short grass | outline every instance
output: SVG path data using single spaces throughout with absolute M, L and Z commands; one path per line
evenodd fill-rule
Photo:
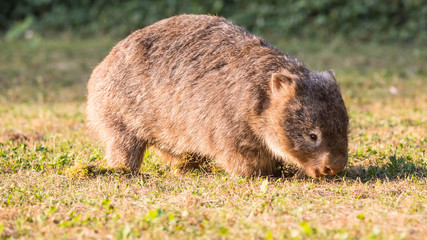
M 9 41 L 0 40 L 0 179 L 0 239 L 40 238 L 75 239 L 317 239 L 427 239 L 427 159 L 426 155 L 427 141 L 427 45 L 359 44 L 340 39 L 328 42 L 272 37 L 279 48 L 301 59 L 313 69 L 322 70 L 333 68 L 341 85 L 351 118 L 351 128 L 348 166 L 340 175 L 319 180 L 284 178 L 244 178 L 232 177 L 211 165 L 180 174 L 165 164 L 150 150 L 142 167 L 143 175 L 134 176 L 124 169 L 108 169 L 103 161 L 103 148 L 86 133 L 84 114 L 85 85 L 93 67 L 105 56 L 116 41 L 108 39 L 81 40 L 69 39 L 44 39 Z

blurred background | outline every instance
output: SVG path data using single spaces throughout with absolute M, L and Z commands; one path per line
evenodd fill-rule
M 427 58 L 426 48 L 427 36 L 427 0 L 362 0 L 358 1 L 326 0 L 311 1 L 307 0 L 266 0 L 262 1 L 248 0 L 216 0 L 212 1 L 192 0 L 185 1 L 171 0 L 160 1 L 156 0 L 2 0 L 0 6 L 0 102 L 40 102 L 85 100 L 85 84 L 92 70 L 106 55 L 115 43 L 137 29 L 142 28 L 164 18 L 183 13 L 199 13 L 223 16 L 259 35 L 283 51 L 302 59 L 311 69 L 322 70 L 334 68 L 348 96 L 364 98 L 392 93 L 411 94 L 424 84 L 426 74 L 425 65 Z M 362 97 L 359 90 L 366 90 Z
M 215 0 L 211 1 L 193 0 L 184 1 L 180 0 L 32 0 L 7 0 L 0 3 L 0 29 L 7 32 L 9 37 L 14 37 L 24 30 L 30 29 L 39 34 L 46 36 L 55 36 L 66 33 L 77 36 L 90 37 L 97 35 L 106 35 L 120 37 L 125 36 L 136 29 L 146 26 L 158 20 L 182 13 L 203 13 L 223 16 L 255 33 L 267 33 L 282 34 L 294 36 L 331 38 L 340 35 L 361 40 L 386 40 L 423 41 L 427 40 L 427 2 L 423 0 L 390 0 L 386 1 L 376 0 L 345 1 L 339 0 L 266 0 L 262 1 L 248 0 Z

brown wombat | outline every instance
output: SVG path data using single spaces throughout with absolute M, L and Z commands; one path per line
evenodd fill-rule
M 88 84 L 87 118 L 90 127 L 95 130 L 106 145 L 106 158 L 109 165 L 124 165 L 138 172 L 146 147 L 153 146 L 173 158 L 185 153 L 208 157 L 229 173 L 245 176 L 272 174 L 277 164 L 284 161 L 297 163 L 309 176 L 318 178 L 323 175 L 335 174 L 343 169 L 347 162 L 348 130 L 348 114 L 332 71 L 320 72 L 312 71 L 296 59 L 286 55 L 262 39 L 221 17 L 201 15 L 180 15 L 163 20 L 135 32 L 117 44 L 106 58 L 94 69 Z

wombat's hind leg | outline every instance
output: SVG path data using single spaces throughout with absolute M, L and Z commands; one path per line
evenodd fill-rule
M 147 143 L 143 141 L 140 141 L 134 138 L 130 139 L 125 139 L 116 137 L 107 142 L 106 155 L 107 164 L 111 166 L 118 167 L 126 167 L 130 169 L 134 173 L 138 172 L 142 162 L 144 154 L 147 148 Z
M 177 163 L 179 160 L 179 156 L 176 156 L 155 146 L 151 146 L 150 149 L 154 151 L 161 159 L 164 163 L 168 164 L 170 167 Z
M 209 162 L 211 160 L 206 157 L 196 154 L 186 153 L 175 155 L 169 152 L 160 149 L 155 147 L 151 148 L 159 155 L 163 162 L 167 163 L 170 168 L 174 173 L 178 173 L 182 174 L 193 171 L 191 170 L 203 169 L 204 172 L 210 171 Z
M 274 170 L 276 166 L 274 161 L 267 161 L 260 156 L 254 157 L 256 156 L 247 156 L 250 154 L 235 154 L 231 155 L 230 154 L 226 155 L 220 155 L 216 157 L 216 161 L 224 170 L 230 174 L 240 176 L 246 177 L 261 176 L 274 176 Z
M 181 161 L 181 156 L 177 156 L 170 153 L 166 151 L 160 149 L 156 147 L 152 147 L 150 148 L 156 152 L 156 153 L 164 163 L 168 165 L 171 170 L 176 173 L 180 172 L 179 171 L 179 167 L 178 167 Z

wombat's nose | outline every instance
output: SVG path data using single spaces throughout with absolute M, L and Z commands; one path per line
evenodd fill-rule
M 321 171 L 325 174 L 329 175 L 333 175 L 337 172 L 335 172 L 331 169 L 328 167 L 324 167 L 323 171 Z
M 342 171 L 344 168 L 347 162 L 347 156 L 343 156 L 335 157 L 337 156 L 330 157 L 329 154 L 323 158 L 322 165 L 319 169 L 319 172 L 323 175 L 334 175 Z
M 336 170 L 338 169 L 333 169 L 329 167 L 324 167 L 321 171 L 322 174 L 325 175 L 334 175 L 340 172 L 343 169 Z
M 320 172 L 325 175 L 334 175 L 340 172 L 344 169 L 345 166 L 347 161 L 343 162 L 339 162 L 341 163 L 331 165 L 325 164 L 327 166 L 323 166 L 323 168 L 321 168 Z

